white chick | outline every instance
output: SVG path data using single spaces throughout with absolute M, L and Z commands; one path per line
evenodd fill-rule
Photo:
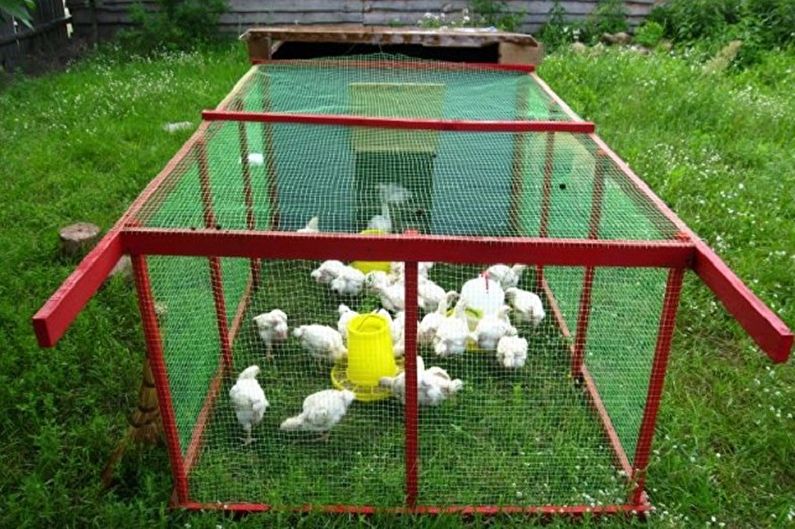
M 391 204 L 400 204 L 409 201 L 412 197 L 412 192 L 404 187 L 393 183 L 382 184 L 376 184 L 380 195 L 381 201 Z
M 390 212 L 388 204 L 385 201 L 382 205 L 382 210 L 381 214 L 374 215 L 368 223 L 368 229 L 379 230 L 389 234 L 392 230 L 392 225 Z
M 324 359 L 330 362 L 335 362 L 347 356 L 347 350 L 344 345 L 342 335 L 336 330 L 328 326 L 316 324 L 303 325 L 293 330 L 293 336 L 301 340 L 301 344 L 311 355 L 317 359 Z
M 345 304 L 340 304 L 338 308 L 339 318 L 337 324 L 337 329 L 344 339 L 347 339 L 348 331 L 348 325 L 359 313 L 353 310 Z
M 425 398 L 430 405 L 437 405 L 459 391 L 463 388 L 463 381 L 459 379 L 452 379 L 445 369 L 433 365 L 424 372 L 422 382 L 420 389 L 426 393 Z
M 505 292 L 507 298 L 516 312 L 518 321 L 526 321 L 536 326 L 544 319 L 545 313 L 542 302 L 539 296 L 534 293 L 516 288 L 508 288 Z
M 299 415 L 285 419 L 280 425 L 280 429 L 284 431 L 301 431 L 320 432 L 324 434 L 317 440 L 327 440 L 331 429 L 345 416 L 350 405 L 355 399 L 354 393 L 348 390 L 327 389 L 309 395 L 303 402 L 302 411 Z
M 517 287 L 522 275 L 528 266 L 524 265 L 516 265 L 509 267 L 503 264 L 498 264 L 492 266 L 487 269 L 488 276 L 498 282 L 499 282 L 503 289 Z
M 330 282 L 330 289 L 340 295 L 355 296 L 362 292 L 366 275 L 359 270 L 350 266 L 344 266 L 339 272 L 337 276 Z
M 513 336 L 517 334 L 516 328 L 512 326 L 508 317 L 510 307 L 504 306 L 495 314 L 485 314 L 479 321 L 474 332 L 471 335 L 471 339 L 478 344 L 478 347 L 484 350 L 492 351 L 496 350 L 499 340 L 504 336 Z
M 266 355 L 268 359 L 272 358 L 272 344 L 275 342 L 284 342 L 288 337 L 288 318 L 285 312 L 279 309 L 275 309 L 269 312 L 261 314 L 252 319 L 257 327 L 259 335 L 266 345 Z
M 453 315 L 444 318 L 440 323 L 433 338 L 434 352 L 441 357 L 446 357 L 454 355 L 460 355 L 464 353 L 470 334 L 465 311 L 466 307 L 466 301 L 460 298 L 455 307 Z
M 405 288 L 403 283 L 396 283 L 390 284 L 387 274 L 377 271 L 368 273 L 366 277 L 366 283 L 369 290 L 379 295 L 383 307 L 388 310 L 395 313 L 405 309 Z
M 445 298 L 447 294 L 444 289 L 431 280 L 419 275 L 417 292 L 418 291 L 418 306 L 425 311 L 430 312 L 437 310 L 438 306 Z
M 528 349 L 528 343 L 526 339 L 518 336 L 504 336 L 499 340 L 496 351 L 497 360 L 505 367 L 511 369 L 517 369 L 522 367 L 526 364 Z
M 314 215 L 307 223 L 303 228 L 297 230 L 298 233 L 319 233 L 319 217 Z
M 446 317 L 446 313 L 449 306 L 453 299 L 459 295 L 454 290 L 446 293 L 445 297 L 438 305 L 436 310 L 425 315 L 418 326 L 418 341 L 422 344 L 431 344 L 438 328 L 441 323 Z
M 460 379 L 452 380 L 444 369 L 437 367 L 431 367 L 426 371 L 424 367 L 424 361 L 422 357 L 416 356 L 418 401 L 419 405 L 427 405 L 436 406 L 461 389 L 464 385 Z M 390 389 L 393 395 L 405 405 L 405 370 L 394 377 L 382 377 L 379 382 L 380 386 Z
M 324 284 L 328 284 L 339 275 L 346 266 L 341 261 L 335 260 L 326 260 L 319 267 L 311 272 L 311 276 L 317 283 Z
M 240 373 L 236 382 L 230 390 L 229 396 L 236 414 L 238 421 L 246 433 L 244 440 L 244 445 L 248 445 L 254 440 L 252 436 L 252 428 L 261 422 L 269 405 L 264 392 L 256 379 L 261 369 L 256 365 L 251 365 Z

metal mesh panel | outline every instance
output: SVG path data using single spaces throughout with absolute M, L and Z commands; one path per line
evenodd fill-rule
M 453 63 L 432 62 L 385 54 L 303 61 L 281 61 L 258 66 L 255 74 L 234 94 L 244 100 L 244 110 L 299 113 L 373 115 L 446 119 L 496 120 L 552 120 L 569 121 L 568 117 L 537 84 L 534 79 L 523 72 L 465 68 Z M 396 105 L 395 90 L 403 91 L 412 104 Z M 358 97 L 357 91 L 369 93 L 369 97 Z
M 279 308 L 287 314 L 290 330 L 312 323 L 337 328 L 340 302 L 363 314 L 383 306 L 380 296 L 367 291 L 351 296 L 340 296 L 313 279 L 310 272 L 321 264 L 313 261 L 261 261 L 261 286 L 252 289 L 249 259 L 224 258 L 223 274 L 233 271 L 245 279 L 240 297 L 225 296 L 228 313 L 233 305 L 233 367 L 212 384 L 222 358 L 208 258 L 151 257 L 149 261 L 153 287 L 159 309 L 169 380 L 183 452 L 188 454 L 190 498 L 204 503 L 263 503 L 278 506 L 346 504 L 400 507 L 405 496 L 404 407 L 396 397 L 374 402 L 354 401 L 326 440 L 317 440 L 317 433 L 282 432 L 278 427 L 286 418 L 300 413 L 305 396 L 332 387 L 331 363 L 317 361 L 291 332 L 285 341 L 275 343 L 271 360 L 252 317 Z M 512 370 L 502 365 L 495 352 L 469 345 L 463 355 L 438 355 L 433 342 L 423 342 L 417 349 L 427 369 L 442 368 L 464 388 L 436 406 L 419 406 L 419 503 L 429 505 L 602 505 L 626 502 L 627 479 L 617 462 L 616 450 L 605 433 L 606 425 L 586 387 L 572 376 L 572 348 L 578 331 L 576 324 L 583 285 L 581 268 L 544 267 L 544 276 L 549 288 L 540 288 L 536 268 L 528 267 L 519 281 L 518 288 L 538 293 L 547 316 L 536 326 L 511 316 L 519 336 L 528 340 L 527 360 Z M 631 460 L 640 425 L 665 284 L 665 270 L 600 268 L 595 275 L 585 361 L 624 450 Z M 262 422 L 253 428 L 254 443 L 242 445 L 243 432 L 228 395 L 240 372 L 254 363 L 262 368 L 258 379 L 270 404 Z M 461 291 L 467 281 L 478 278 L 489 265 L 436 264 L 427 275 L 445 290 Z M 558 313 L 573 323 L 561 324 Z
M 148 265 L 156 311 L 158 315 L 163 351 L 180 442 L 183 454 L 187 448 L 212 377 L 219 365 L 220 344 L 218 327 L 213 302 L 213 292 L 208 262 L 206 258 L 159 256 L 148 257 Z
M 597 270 L 592 289 L 592 308 L 589 322 L 584 362 L 593 378 L 614 427 L 630 460 L 634 457 L 637 439 L 646 400 L 652 362 L 658 337 L 668 270 L 659 269 L 641 269 L 603 268 Z
M 288 315 L 290 331 L 304 324 L 322 324 L 337 328 L 338 306 L 342 301 L 359 310 L 374 301 L 364 295 L 340 298 L 312 279 L 310 273 L 319 263 L 304 261 L 263 261 L 261 270 L 262 284 L 250 299 L 234 342 L 232 371 L 224 376 L 202 438 L 201 450 L 189 475 L 192 499 L 204 502 L 262 502 L 278 506 L 311 503 L 320 505 L 345 503 L 390 506 L 400 505 L 404 498 L 403 449 L 404 440 L 402 407 L 394 400 L 366 403 L 354 402 L 343 419 L 334 427 L 328 441 L 318 440 L 318 433 L 283 432 L 279 428 L 282 421 L 301 412 L 303 400 L 312 393 L 332 388 L 330 363 L 317 361 L 302 347 L 299 339 L 291 336 L 284 342 L 275 344 L 272 359 L 266 359 L 266 348 L 251 318 L 279 307 Z M 240 371 L 253 364 L 260 366 L 259 382 L 270 404 L 262 422 L 253 429 L 255 441 L 246 447 L 241 442 L 244 432 L 237 420 L 228 394 Z M 249 260 L 237 259 L 241 266 L 249 266 Z
M 321 231 L 356 232 L 366 228 L 374 215 L 387 213 L 393 233 L 415 228 L 421 233 L 446 235 L 537 236 L 589 239 L 597 159 L 604 177 L 601 214 L 595 239 L 663 240 L 674 238 L 675 230 L 671 223 L 630 185 L 621 171 L 608 158 L 599 156 L 591 139 L 585 134 L 555 133 L 492 133 L 407 131 L 298 124 L 273 124 L 217 122 L 210 127 L 207 137 L 207 177 L 210 199 L 202 189 L 201 165 L 197 163 L 199 146 L 170 174 L 166 190 L 152 198 L 139 214 L 144 225 L 156 227 L 204 227 L 203 206 L 211 202 L 216 215 L 216 226 L 225 229 L 245 229 L 250 217 L 256 230 L 273 228 L 272 218 L 279 218 L 279 230 L 296 230 L 318 215 Z M 250 162 L 241 162 L 240 131 L 244 129 Z M 417 143 L 415 134 L 427 134 L 433 139 Z M 252 200 L 247 204 L 247 186 Z
M 519 282 L 519 288 L 540 293 L 547 316 L 537 327 L 511 317 L 519 335 L 529 342 L 526 364 L 517 369 L 507 369 L 496 359 L 494 351 L 471 349 L 461 356 L 439 359 L 428 345 L 420 348 L 425 364 L 443 367 L 454 377 L 464 381 L 464 390 L 452 400 L 436 408 L 420 407 L 420 501 L 425 504 L 452 505 L 598 505 L 622 503 L 626 500 L 627 483 L 615 464 L 614 453 L 588 395 L 571 376 L 571 343 L 558 326 L 549 299 L 538 287 L 533 269 L 528 269 Z M 443 287 L 460 290 L 464 282 L 475 277 L 488 266 L 460 266 L 437 264 L 430 273 Z M 558 274 L 555 297 L 565 299 L 578 299 L 581 286 L 575 274 Z

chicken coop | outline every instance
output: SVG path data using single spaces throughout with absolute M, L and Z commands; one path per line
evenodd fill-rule
M 33 320 L 40 345 L 53 347 L 122 254 L 131 255 L 149 362 L 153 370 L 174 481 L 175 507 L 240 511 L 301 510 L 348 512 L 602 514 L 647 512 L 646 476 L 684 273 L 693 269 L 774 362 L 787 361 L 793 334 L 593 131 L 527 66 L 426 61 L 382 54 L 328 59 L 269 61 L 253 66 L 215 110 L 206 111 L 195 133 Z M 359 288 L 335 290 L 312 274 L 330 260 L 404 272 L 392 286 L 402 298 L 403 332 L 388 345 L 404 387 L 402 399 L 382 388 L 332 376 L 346 370 L 345 358 L 333 363 L 309 354 L 294 330 L 310 324 L 337 329 L 343 305 L 361 315 L 385 309 L 384 292 L 371 290 L 368 274 Z M 500 291 L 499 265 L 515 266 L 508 286 L 539 298 L 543 315 L 523 320 L 518 307 L 505 323 L 524 346 L 522 361 L 508 366 L 492 348 L 469 336 L 464 350 L 441 354 L 439 333 L 426 342 L 418 335 L 429 311 L 420 290 L 432 283 L 445 292 L 459 292 L 469 280 Z M 357 396 L 322 441 L 309 434 L 282 431 L 282 421 L 300 412 L 309 394 L 345 386 Z M 258 380 L 269 405 L 247 444 L 228 395 L 239 374 L 252 364 L 260 367 Z M 428 406 L 417 394 L 431 368 L 461 383 L 454 395 Z M 285 313 L 290 332 L 272 344 L 265 344 L 253 318 L 277 309 Z M 441 319 L 457 317 L 440 305 L 434 305 Z

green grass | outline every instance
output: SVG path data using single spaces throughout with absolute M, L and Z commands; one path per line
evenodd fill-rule
M 143 346 L 132 290 L 124 280 L 113 280 L 97 295 L 56 350 L 37 349 L 28 319 L 75 265 L 57 258 L 57 227 L 85 218 L 108 228 L 140 190 L 184 142 L 190 131 L 170 135 L 159 130 L 165 121 L 198 121 L 198 110 L 215 105 L 247 68 L 242 51 L 236 47 L 199 54 L 175 55 L 148 61 L 101 58 L 83 61 L 64 73 L 15 82 L 0 93 L 0 178 L 0 251 L 5 265 L 0 273 L 0 423 L 3 472 L 0 481 L 0 527 L 61 526 L 260 526 L 264 524 L 396 526 L 418 524 L 413 519 L 258 516 L 235 520 L 216 514 L 169 513 L 170 476 L 164 450 L 133 450 L 119 468 L 119 485 L 108 493 L 99 491 L 98 472 L 126 426 L 125 415 L 135 404 Z M 598 123 L 600 133 L 702 237 L 715 246 L 735 270 L 791 324 L 795 323 L 793 257 L 795 205 L 792 183 L 795 154 L 795 55 L 771 53 L 758 65 L 740 74 L 705 76 L 685 59 L 614 52 L 594 57 L 562 55 L 548 59 L 540 73 L 581 115 Z M 649 521 L 653 527 L 687 527 L 723 523 L 728 527 L 787 527 L 795 511 L 794 489 L 795 425 L 791 403 L 795 394 L 795 372 L 791 365 L 772 366 L 697 280 L 691 276 L 686 284 L 649 478 L 650 497 L 659 510 Z M 457 518 L 438 518 L 419 521 L 426 527 L 471 525 Z M 522 525 L 525 517 L 501 519 L 504 525 Z M 624 520 L 610 519 L 599 526 L 624 527 Z

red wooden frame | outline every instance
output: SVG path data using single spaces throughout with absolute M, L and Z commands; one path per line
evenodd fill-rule
M 351 115 L 268 112 L 242 112 L 222 110 L 204 110 L 201 117 L 207 121 L 239 121 L 269 123 L 295 123 L 302 124 L 399 129 L 467 132 L 506 132 L 511 133 L 534 132 L 560 132 L 589 134 L 595 131 L 595 125 L 589 122 L 551 121 L 523 121 L 509 120 L 505 121 L 485 120 L 453 120 L 387 117 L 371 117 Z
M 404 339 L 406 348 L 404 353 L 405 391 L 405 460 L 406 482 L 406 505 L 411 508 L 416 506 L 418 494 L 418 477 L 419 467 L 418 446 L 419 441 L 418 412 L 417 347 L 417 322 L 419 317 L 417 292 L 418 286 L 418 266 L 416 261 L 405 262 L 404 272 L 405 276 L 405 316 Z

